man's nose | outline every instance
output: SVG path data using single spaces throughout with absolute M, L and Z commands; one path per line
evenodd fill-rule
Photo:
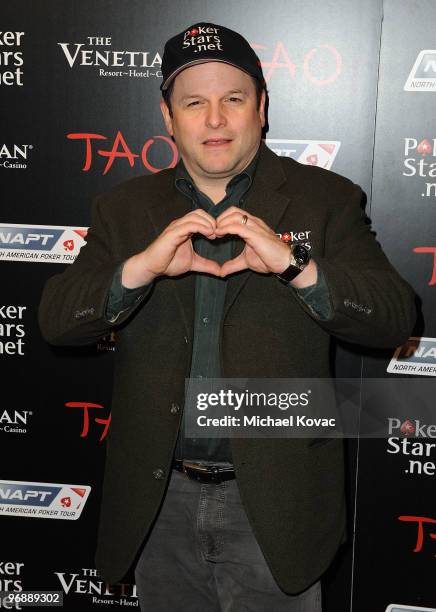
M 221 104 L 217 102 L 218 103 L 210 103 L 207 110 L 207 116 L 206 118 L 207 126 L 215 129 L 222 126 L 226 124 L 226 118 Z

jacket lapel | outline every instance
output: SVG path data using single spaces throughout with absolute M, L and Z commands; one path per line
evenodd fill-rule
M 174 220 L 188 213 L 192 209 L 190 200 L 179 192 L 174 185 L 175 175 L 174 170 L 169 170 L 160 172 L 155 176 L 156 180 L 153 184 L 154 189 L 147 200 L 148 204 L 144 209 L 144 213 L 151 221 L 156 237 Z
M 169 171 L 164 171 L 158 174 L 155 181 L 156 189 L 151 196 L 149 204 L 144 211 L 152 225 L 156 237 L 174 220 L 181 217 L 190 212 L 192 208 L 190 200 L 184 196 L 175 188 L 174 182 L 175 172 L 171 170 Z M 195 274 L 190 273 L 176 278 L 168 279 L 174 290 L 176 299 L 179 305 L 186 332 L 190 340 L 192 340 L 194 316 L 195 298 Z
M 279 187 L 287 180 L 279 159 L 262 141 L 261 148 L 253 185 L 247 197 L 245 209 L 252 215 L 260 218 L 275 231 L 291 201 L 289 197 L 285 196 L 278 192 Z M 224 309 L 224 317 L 252 273 L 249 269 L 230 276 L 228 281 Z M 245 245 L 243 239 L 239 239 L 234 243 L 233 256 L 235 257 L 241 253 Z

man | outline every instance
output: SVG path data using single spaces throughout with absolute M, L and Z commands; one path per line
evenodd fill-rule
M 278 610 L 314 612 L 321 610 L 319 580 L 344 538 L 345 516 L 342 443 L 337 440 L 243 439 L 190 439 L 185 433 L 183 413 L 194 408 L 184 401 L 184 377 L 271 378 L 328 377 L 330 336 L 365 345 L 391 347 L 407 339 L 415 319 L 413 293 L 388 262 L 365 222 L 359 188 L 336 174 L 275 156 L 260 140 L 265 121 L 265 86 L 259 61 L 244 37 L 222 26 L 200 22 L 167 41 L 164 54 L 161 108 L 166 127 L 179 148 L 181 160 L 176 169 L 127 181 L 96 201 L 87 242 L 73 266 L 48 281 L 40 306 L 40 325 L 46 339 L 54 344 L 87 344 L 116 329 L 114 392 L 96 565 L 108 583 L 120 580 L 134 561 L 141 606 L 147 610 Z M 287 243 L 278 236 L 302 230 L 310 232 L 311 246 Z

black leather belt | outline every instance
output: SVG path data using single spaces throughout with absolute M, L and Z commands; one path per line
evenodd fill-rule
M 204 465 L 176 459 L 173 463 L 173 469 L 174 469 L 186 475 L 190 479 L 205 483 L 219 483 L 225 481 L 230 480 L 235 478 L 235 471 L 233 467 L 227 467 L 215 465 Z

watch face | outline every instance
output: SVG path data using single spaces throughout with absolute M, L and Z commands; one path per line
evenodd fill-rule
M 310 255 L 308 249 L 304 246 L 298 244 L 294 246 L 293 251 L 293 255 L 296 261 L 299 265 L 304 265 L 308 263 Z

